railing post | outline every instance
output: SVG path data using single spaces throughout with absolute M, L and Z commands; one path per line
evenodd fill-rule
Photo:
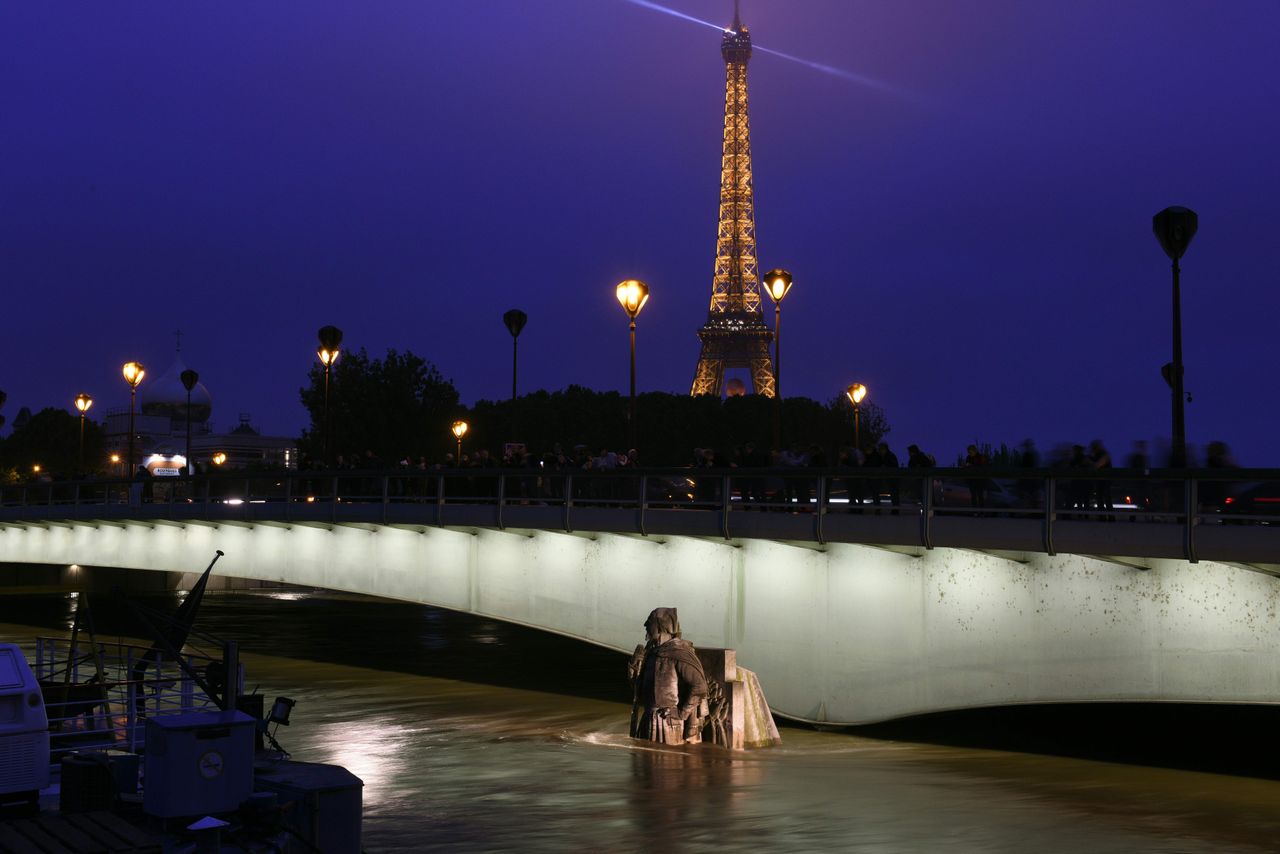
M 285 479 L 285 489 L 284 498 L 285 506 L 283 516 L 286 522 L 291 520 L 292 490 L 293 480 L 286 470 Z
M 384 474 L 381 478 L 381 492 L 382 514 L 382 524 L 387 524 L 388 516 L 389 492 L 389 487 L 390 475 Z
M 443 509 L 445 501 L 444 474 L 438 474 L 436 480 L 436 503 L 435 524 L 439 527 L 442 523 Z
M 647 475 L 641 475 L 639 479 L 639 503 L 638 526 L 639 533 L 643 536 L 647 536 L 646 523 L 647 495 Z
M 573 503 L 573 475 L 568 472 L 565 476 L 564 493 L 564 512 L 563 517 L 565 532 L 572 532 L 571 521 L 571 511 Z
M 1043 542 L 1046 554 L 1052 556 L 1056 554 L 1054 543 L 1054 524 L 1056 520 L 1056 478 L 1046 475 L 1044 485 L 1044 510 L 1045 514 L 1044 519 Z
M 723 536 L 726 540 L 730 538 L 730 522 L 729 517 L 731 505 L 731 477 L 727 474 L 721 477 L 721 528 Z
M 1187 560 L 1191 563 L 1198 563 L 1194 532 L 1199 520 L 1198 505 L 1198 480 L 1194 477 L 1188 476 L 1184 482 L 1184 517 L 1185 521 L 1184 532 L 1184 553 Z
M 825 544 L 824 528 L 828 491 L 828 479 L 826 475 L 818 475 L 816 494 L 817 506 L 815 516 L 816 536 L 818 544 Z
M 928 550 L 933 550 L 932 531 L 932 521 L 934 516 L 933 497 L 933 478 L 929 476 L 924 476 L 921 481 L 922 497 L 921 530 L 921 543 Z
M 335 474 L 331 479 L 331 523 L 337 523 L 337 506 L 339 497 L 338 492 L 339 478 Z
M 505 530 L 504 523 L 505 490 L 506 480 L 505 473 L 499 473 L 498 478 L 497 503 L 497 526 L 499 530 Z

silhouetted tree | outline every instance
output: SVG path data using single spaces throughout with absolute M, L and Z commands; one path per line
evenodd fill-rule
M 452 383 L 443 377 L 435 366 L 409 351 L 388 350 L 384 359 L 370 358 L 364 349 L 344 352 L 334 366 L 330 397 L 333 453 L 349 461 L 360 459 L 369 450 L 384 464 L 392 465 L 404 457 L 424 456 L 437 461 L 454 443 L 448 426 L 459 413 L 458 394 Z M 311 426 L 300 439 L 301 450 L 313 460 L 319 460 L 323 453 L 324 403 L 324 369 L 317 363 L 309 372 L 308 385 L 300 389 L 300 397 L 311 418 Z
M 28 479 L 34 465 L 39 464 L 43 472 L 55 477 L 71 477 L 77 473 L 79 446 L 79 416 L 62 409 L 50 407 L 23 419 L 15 419 L 14 431 L 0 443 L 0 467 L 9 472 L 9 479 Z M 105 456 L 102 430 L 94 421 L 85 420 L 85 455 L 87 474 L 98 471 Z

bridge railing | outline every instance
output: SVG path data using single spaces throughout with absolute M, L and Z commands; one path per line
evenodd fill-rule
M 470 468 L 313 472 L 227 472 L 207 476 L 33 483 L 0 487 L 0 520 L 115 517 L 150 517 L 487 526 L 601 530 L 871 542 L 876 538 L 903 545 L 967 544 L 972 538 L 999 546 L 1056 551 L 1061 533 L 1091 530 L 1092 541 L 1101 547 L 1118 538 L 1097 526 L 1117 522 L 1149 523 L 1153 528 L 1127 531 L 1122 540 L 1150 540 L 1154 554 L 1173 552 L 1196 560 L 1198 543 L 1210 530 L 1230 525 L 1230 534 L 1209 535 L 1209 540 L 1254 540 L 1248 551 L 1280 564 L 1280 541 L 1280 469 L 1148 470 L 885 469 L 729 468 L 575 470 Z

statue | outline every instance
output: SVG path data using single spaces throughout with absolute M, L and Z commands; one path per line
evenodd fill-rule
M 628 668 L 633 687 L 633 705 L 630 734 L 634 737 L 672 745 L 701 743 L 705 719 L 709 715 L 708 700 L 709 689 L 704 669 L 692 644 L 682 639 L 676 608 L 657 608 L 652 611 L 645 623 L 647 642 L 636 648 Z

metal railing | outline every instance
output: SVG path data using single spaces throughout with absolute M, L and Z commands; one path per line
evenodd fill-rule
M 73 648 L 66 638 L 37 637 L 35 671 L 41 686 L 50 727 L 51 763 L 57 767 L 63 754 L 89 750 L 120 750 L 134 753 L 145 743 L 145 722 L 149 717 L 219 709 L 216 701 L 209 698 L 178 663 L 158 655 L 148 648 L 117 642 L 77 642 Z M 222 660 L 192 651 L 182 654 L 187 667 L 206 673 L 222 666 Z M 239 668 L 239 683 L 243 684 L 243 667 Z
M 1093 540 L 1152 540 L 1151 555 L 1198 559 L 1198 541 L 1212 527 L 1214 544 L 1247 539 L 1250 559 L 1280 561 L 1276 532 L 1280 527 L 1280 469 L 1135 470 L 891 469 L 618 469 L 610 471 L 488 468 L 444 469 L 401 468 L 392 471 L 242 472 L 190 477 L 39 483 L 0 487 L 0 522 L 67 518 L 204 520 L 449 525 L 663 533 L 870 542 L 875 533 L 903 546 L 968 545 L 965 529 L 991 541 L 988 546 L 1054 551 L 1079 547 L 1060 542 L 1063 533 L 1109 523 L 1146 523 L 1120 536 L 1094 533 Z M 1177 550 L 1168 547 L 1170 532 L 1177 534 Z

